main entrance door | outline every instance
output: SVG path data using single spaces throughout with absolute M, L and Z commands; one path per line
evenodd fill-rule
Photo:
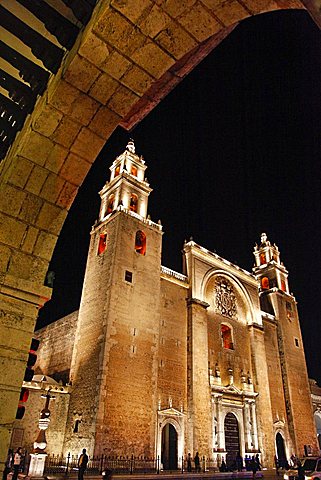
M 176 470 L 178 466 L 177 451 L 177 434 L 176 430 L 172 424 L 169 423 L 165 425 L 162 431 L 162 442 L 161 459 L 163 466 L 163 470 Z
M 283 436 L 278 432 L 276 435 L 276 443 L 277 453 L 278 463 L 280 468 L 287 468 L 287 461 L 285 449 Z
M 235 463 L 237 454 L 240 452 L 239 429 L 237 419 L 233 413 L 228 413 L 225 418 L 224 424 L 225 438 L 225 448 L 227 453 L 226 456 L 226 463 L 228 468 L 232 467 Z

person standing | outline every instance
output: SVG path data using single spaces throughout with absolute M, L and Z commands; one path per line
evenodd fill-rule
M 78 480 L 83 480 L 84 473 L 87 467 L 88 461 L 89 459 L 87 454 L 86 453 L 86 449 L 83 449 L 81 454 L 78 460 Z
M 17 480 L 20 469 L 20 467 L 22 459 L 22 447 L 19 447 L 15 453 L 14 455 L 13 462 L 13 473 L 12 480 Z
M 5 465 L 3 473 L 3 480 L 7 480 L 7 475 L 10 473 L 13 462 L 13 450 L 9 448 L 7 458 L 5 462 Z
M 256 459 L 253 455 L 251 461 L 252 478 L 255 479 L 257 470 L 258 470 L 257 461 L 256 463 Z
M 200 461 L 199 454 L 197 451 L 196 454 L 194 458 L 195 469 L 198 474 L 200 471 Z
M 255 460 L 257 464 L 257 470 L 259 470 L 260 471 L 262 466 L 260 462 L 259 454 L 257 453 L 255 457 Z
M 187 460 L 187 471 L 190 472 L 192 471 L 192 464 L 191 453 L 188 453 Z

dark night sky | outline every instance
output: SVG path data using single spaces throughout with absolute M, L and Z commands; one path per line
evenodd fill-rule
M 192 236 L 196 242 L 248 270 L 253 266 L 253 247 L 260 239 L 261 232 L 266 232 L 270 241 L 277 244 L 281 252 L 281 259 L 289 271 L 289 285 L 297 300 L 310 378 L 316 378 L 321 385 L 320 345 L 321 341 L 321 323 L 319 281 L 321 262 L 320 244 L 321 230 L 321 160 L 320 156 L 321 108 L 321 33 L 306 11 L 293 10 L 265 14 L 244 21 L 170 94 L 130 134 L 119 128 L 110 139 L 89 173 L 71 209 L 56 248 L 50 268 L 57 273 L 52 300 L 40 311 L 38 327 L 78 309 L 91 227 L 98 215 L 100 199 L 97 193 L 109 177 L 109 167 L 116 156 L 123 152 L 130 136 L 134 137 L 137 153 L 143 155 L 148 166 L 147 177 L 154 191 L 150 195 L 149 212 L 153 221 L 161 220 L 164 228 L 162 265 L 181 272 L 181 250 L 184 240 Z

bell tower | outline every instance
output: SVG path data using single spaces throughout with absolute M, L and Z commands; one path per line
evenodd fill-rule
M 151 189 L 145 177 L 146 165 L 142 157 L 136 154 L 134 142 L 130 140 L 124 152 L 117 157 L 110 168 L 110 178 L 100 192 L 101 204 L 98 219 L 92 229 L 77 327 L 70 375 L 73 388 L 70 403 L 64 451 L 77 454 L 85 444 L 90 455 L 145 455 L 151 457 L 155 454 L 154 450 L 157 422 L 157 390 L 160 281 L 162 237 L 162 225 L 151 221 L 147 213 L 148 199 Z M 73 426 L 76 418 L 81 420 L 80 427 L 76 432 Z
M 280 260 L 280 253 L 278 247 L 269 241 L 266 234 L 262 232 L 260 245 L 255 245 L 254 251 L 255 263 L 253 272 L 259 284 L 259 293 L 265 336 L 265 345 L 269 375 L 269 383 L 272 411 L 275 430 L 275 444 L 279 445 L 281 440 L 284 446 L 276 452 L 279 459 L 281 455 L 287 454 L 288 458 L 293 452 L 302 457 L 305 453 L 305 446 L 309 445 L 316 454 L 318 450 L 313 416 L 310 401 L 310 390 L 299 320 L 296 298 L 289 291 L 288 272 Z

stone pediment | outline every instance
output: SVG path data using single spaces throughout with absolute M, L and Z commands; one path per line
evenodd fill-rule
M 170 416 L 181 417 L 186 415 L 182 412 L 172 407 L 166 409 L 160 410 L 158 412 L 159 415 L 168 416 Z
M 212 386 L 212 393 L 219 393 L 222 395 L 232 395 L 241 397 L 252 398 L 257 397 L 258 393 L 253 391 L 254 392 L 250 392 L 246 390 L 241 390 L 234 385 L 230 384 L 232 385 L 228 385 L 224 386 L 223 385 L 217 386 Z

